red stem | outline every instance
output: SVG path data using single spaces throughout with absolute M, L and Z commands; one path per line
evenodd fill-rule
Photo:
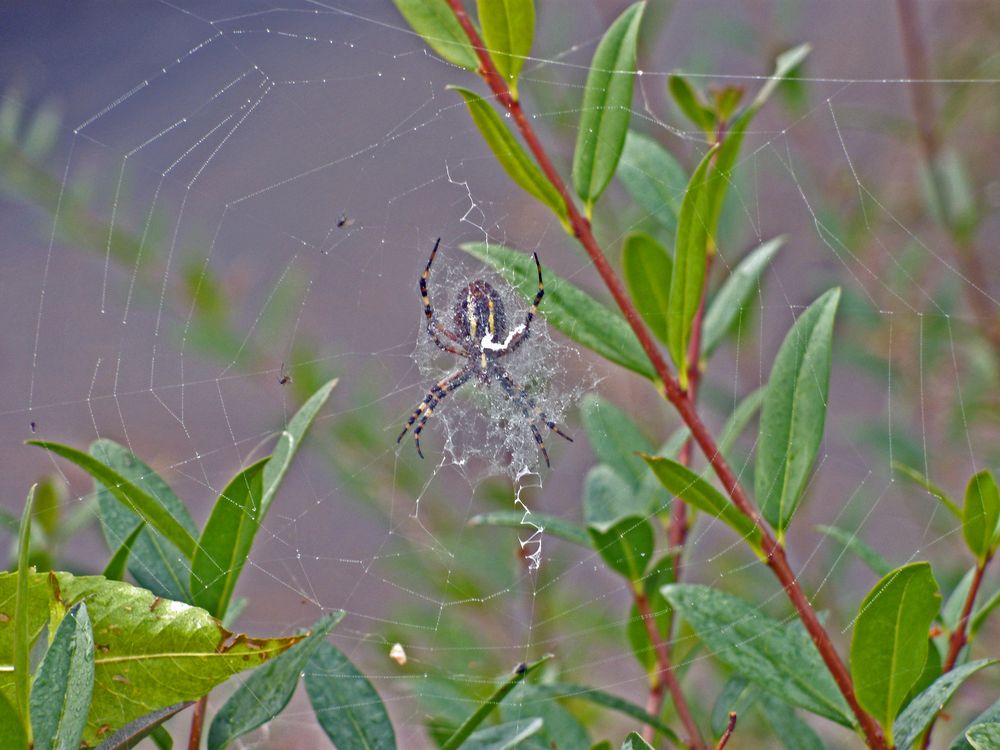
M 737 713 L 734 711 L 729 713 L 728 722 L 727 727 L 716 746 L 715 750 L 724 750 L 734 732 L 737 720 Z
M 962 649 L 968 641 L 968 625 L 972 610 L 984 577 L 985 570 L 991 558 L 987 556 L 982 562 L 978 564 L 965 601 L 963 607 L 959 621 L 949 638 L 949 646 L 945 661 L 942 666 L 942 674 L 946 674 L 954 668 Z M 921 747 L 925 750 L 929 747 L 932 732 L 939 713 L 934 718 L 925 733 Z
M 681 721 L 688 735 L 686 744 L 694 750 L 704 750 L 705 746 L 673 670 L 667 646 L 661 637 L 647 597 L 638 584 L 634 593 L 635 603 L 657 657 L 659 680 L 655 683 L 650 698 L 652 702 L 654 693 L 660 695 L 656 712 L 648 711 L 651 715 L 659 717 L 662 706 L 663 684 L 668 688 Z M 646 738 L 652 740 L 651 731 Z
M 200 698 L 196 704 L 192 718 L 191 726 L 188 745 L 188 750 L 199 750 L 200 746 L 202 730 L 206 716 L 208 695 L 205 695 Z
M 736 507 L 760 527 L 767 564 L 779 580 L 863 731 L 868 745 L 874 750 L 884 750 L 887 746 L 881 729 L 875 720 L 858 704 L 849 672 L 802 590 L 787 560 L 784 550 L 754 507 L 722 455 L 686 392 L 672 375 L 668 365 L 593 235 L 589 221 L 581 214 L 518 102 L 512 95 L 505 80 L 498 72 L 460 0 L 447 0 L 480 60 L 479 72 L 501 105 L 507 109 L 543 172 L 563 198 L 571 227 L 633 331 L 663 385 L 664 395 L 678 411 Z

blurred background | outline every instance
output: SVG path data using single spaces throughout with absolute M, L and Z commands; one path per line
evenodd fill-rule
M 626 644 L 628 590 L 592 553 L 554 538 L 544 540 L 541 570 L 528 576 L 514 529 L 469 527 L 478 512 L 514 508 L 515 485 L 476 463 L 452 463 L 433 420 L 424 435 L 425 462 L 394 438 L 430 384 L 413 361 L 423 321 L 416 282 L 435 239 L 441 236 L 439 308 L 480 271 L 458 245 L 486 239 L 540 255 L 547 268 L 604 297 L 590 264 L 553 218 L 507 180 L 447 84 L 479 82 L 428 53 L 388 2 L 37 2 L 5 5 L 0 40 L 0 321 L 1 506 L 16 517 L 30 483 L 43 479 L 49 508 L 35 562 L 81 573 L 100 572 L 107 558 L 88 478 L 23 441 L 37 436 L 82 447 L 101 436 L 119 441 L 160 472 L 202 524 L 224 482 L 252 457 L 263 455 L 290 414 L 328 376 L 341 379 L 258 538 L 239 591 L 250 600 L 237 628 L 257 635 L 287 633 L 335 607 L 350 613 L 334 637 L 387 700 L 403 748 L 425 746 L 427 717 L 463 717 L 491 679 L 525 658 L 554 650 L 562 681 L 593 685 L 643 703 L 647 678 Z M 801 308 L 830 286 L 843 286 L 827 435 L 813 487 L 791 543 L 793 561 L 820 609 L 851 613 L 876 577 L 813 527 L 827 523 L 855 531 L 895 564 L 929 557 L 943 586 L 953 586 L 964 570 L 959 529 L 926 492 L 894 477 L 892 461 L 907 463 L 956 495 L 974 469 L 999 466 L 1000 276 L 996 240 L 1000 227 L 1000 7 L 988 0 L 752 2 L 678 0 L 651 4 L 644 21 L 632 127 L 654 138 L 691 169 L 707 146 L 665 95 L 666 75 L 679 68 L 703 91 L 737 84 L 753 95 L 781 50 L 808 41 L 814 51 L 755 121 L 723 218 L 715 283 L 752 247 L 779 234 L 788 238 L 754 303 L 707 373 L 702 399 L 710 422 L 718 426 L 738 400 L 765 381 L 776 348 Z M 585 71 L 601 33 L 628 3 L 616 0 L 538 2 L 538 34 L 519 89 L 561 171 L 568 176 Z M 575 396 L 592 387 L 636 417 L 656 445 L 678 425 L 645 381 L 584 354 L 567 357 L 557 385 Z M 595 460 L 571 403 L 567 420 L 576 442 L 547 441 L 554 462 L 521 491 L 529 507 L 579 521 L 582 477 Z M 780 615 L 770 576 L 723 529 L 697 526 L 687 568 L 692 580 L 726 587 L 754 586 Z M 615 262 L 625 233 L 653 225 L 616 182 L 594 216 L 598 239 Z M 248 746 L 300 747 L 317 736 L 292 711 Z M 701 655 L 692 657 L 694 692 L 709 710 L 716 667 Z M 986 675 L 962 710 L 988 706 L 997 692 Z M 411 661 L 402 667 L 387 657 L 394 642 L 404 643 Z M 596 725 L 618 737 L 630 725 L 608 717 Z M 833 615 L 832 630 L 846 644 L 850 620 Z M 851 744 L 834 730 L 830 747 Z

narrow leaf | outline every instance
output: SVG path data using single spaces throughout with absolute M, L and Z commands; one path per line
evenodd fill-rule
M 640 315 L 657 338 L 665 343 L 667 339 L 667 327 L 668 305 L 673 263 L 666 249 L 650 235 L 640 232 L 628 234 L 623 244 L 622 255 L 623 274 L 631 296 Z
M 810 725 L 797 716 L 790 706 L 783 701 L 769 694 L 764 694 L 758 704 L 766 722 L 771 726 L 776 737 L 787 750 L 825 750 L 825 745 Z
M 967 545 L 974 555 L 981 561 L 992 555 L 997 528 L 1000 517 L 1000 490 L 990 470 L 984 470 L 974 475 L 969 481 L 965 493 L 962 532 Z
M 998 590 L 980 606 L 973 612 L 970 621 L 970 636 L 974 637 L 992 612 L 1000 605 L 1000 590 Z
M 33 747 L 37 750 L 75 750 L 79 748 L 86 724 L 93 693 L 95 668 L 94 639 L 86 604 L 80 602 L 72 607 L 60 623 L 40 665 L 31 692 L 31 720 L 33 736 Z
M 879 553 L 875 549 L 858 538 L 857 533 L 832 526 L 819 525 L 815 528 L 822 533 L 840 542 L 845 548 L 850 550 L 879 576 L 885 576 L 893 569 L 892 565 Z
M 623 317 L 569 282 L 546 270 L 544 274 L 545 282 L 545 295 L 539 308 L 540 313 L 550 324 L 569 338 L 609 360 L 648 378 L 655 379 L 655 374 L 634 332 Z M 480 243 L 462 244 L 462 249 L 495 269 L 528 300 L 532 299 L 537 291 L 537 273 L 532 256 L 499 245 Z
M 688 80 L 679 74 L 671 74 L 668 79 L 668 90 L 681 112 L 694 124 L 709 136 L 715 131 L 715 118 L 711 110 L 701 99 L 699 95 Z
M 653 750 L 653 747 L 646 742 L 638 733 L 633 731 L 629 733 L 622 745 L 622 750 Z
M 625 517 L 643 518 L 646 514 L 646 505 L 637 492 L 635 485 L 630 485 L 620 474 L 607 464 L 598 464 L 589 470 L 584 480 L 583 499 L 584 517 L 589 527 L 605 533 Z
M 189 602 L 191 598 L 189 586 L 190 562 L 181 551 L 164 536 L 144 522 L 143 518 L 118 501 L 104 485 L 95 481 L 96 498 L 102 531 L 106 542 L 111 550 L 120 550 L 134 529 L 145 526 L 133 543 L 127 563 L 128 569 L 134 579 L 143 587 L 164 598 Z M 193 538 L 197 536 L 197 528 L 183 503 L 160 476 L 125 447 L 111 440 L 99 439 L 89 446 L 90 455 L 149 495 L 184 527 Z
M 986 667 L 998 663 L 996 659 L 981 659 L 955 668 L 940 677 L 910 702 L 894 722 L 893 731 L 897 750 L 909 750 L 933 720 L 943 709 L 951 697 L 961 684 L 973 674 Z
M 909 691 L 921 676 L 927 655 L 929 629 L 940 608 L 941 598 L 929 562 L 916 562 L 896 569 L 883 578 L 864 599 L 855 622 L 850 651 L 851 672 L 859 702 L 885 729 L 889 743 L 893 744 L 892 730 L 893 722 Z
M 102 573 L 104 577 L 110 580 L 123 580 L 129 557 L 133 546 L 140 533 L 145 530 L 146 526 L 145 522 L 140 522 L 114 553 Z
M 535 31 L 535 12 L 533 0 L 477 0 L 478 17 L 482 27 L 483 38 L 489 51 L 490 56 L 501 75 L 506 79 L 516 96 L 516 80 L 526 58 L 530 53 Z
M 752 520 L 739 511 L 735 506 L 703 478 L 678 462 L 668 458 L 644 455 L 643 457 L 663 485 L 669 492 L 714 518 L 721 520 L 732 528 L 756 550 L 760 550 L 761 540 L 761 531 Z
M 934 497 L 960 521 L 963 515 L 962 511 L 954 501 L 939 487 L 932 482 L 924 474 L 909 466 L 898 461 L 892 462 L 892 469 L 897 471 L 912 482 L 921 487 Z
M 212 722 L 208 737 L 208 750 L 221 750 L 238 738 L 270 721 L 282 711 L 291 699 L 300 678 L 310 659 L 332 630 L 343 618 L 345 613 L 342 609 L 326 614 L 316 622 L 308 636 L 284 653 L 254 670 L 218 712 Z
M 638 31 L 646 3 L 638 2 L 628 7 L 611 25 L 596 49 L 586 81 L 572 170 L 572 179 L 577 193 L 587 206 L 588 213 L 613 176 L 623 148 L 631 114 Z
M 192 561 L 191 588 L 194 603 L 221 619 L 225 612 L 259 527 L 262 505 L 264 468 L 269 459 L 263 459 L 236 475 L 220 495 L 204 528 Z
M 63 612 L 85 599 L 95 641 L 94 690 L 83 741 L 95 747 L 113 731 L 150 712 L 179 702 L 195 700 L 237 672 L 260 665 L 300 641 L 300 637 L 261 639 L 230 632 L 204 610 L 154 596 L 151 592 L 128 584 L 97 577 L 77 577 L 62 572 L 30 575 L 28 592 L 30 643 L 39 637 L 52 612 Z M 10 665 L 13 659 L 13 624 L 0 618 L 0 690 L 9 700 L 13 698 L 14 686 Z M 0 573 L 0 612 L 9 612 L 15 599 L 16 575 Z
M 834 319 L 840 295 L 839 288 L 825 293 L 801 314 L 787 335 L 775 358 L 761 415 L 755 477 L 756 496 L 763 516 L 776 530 L 780 541 L 791 521 L 807 485 L 823 435 L 827 407 Z
M 692 324 L 700 306 L 704 290 L 707 256 L 711 230 L 708 220 L 708 202 L 706 172 L 715 154 L 714 146 L 703 158 L 693 174 L 685 192 L 678 221 L 673 271 L 669 293 L 668 334 L 668 348 L 677 368 L 682 387 L 687 385 L 688 351 Z
M 294 415 L 281 435 L 272 453 L 271 459 L 265 467 L 263 479 L 263 493 L 259 518 L 262 522 L 296 453 L 303 443 L 306 433 L 325 404 L 337 382 L 337 378 L 328 381 L 318 388 Z
M 849 709 L 815 646 L 803 630 L 787 628 L 741 599 L 706 586 L 687 584 L 672 584 L 662 588 L 663 595 L 691 625 L 699 637 L 718 659 L 749 680 L 789 703 L 848 726 L 852 725 Z
M 627 134 L 617 173 L 623 184 L 639 207 L 664 228 L 668 237 L 675 237 L 681 204 L 688 182 L 688 177 L 680 163 L 657 142 L 649 136 L 630 130 Z
M 180 712 L 191 706 L 194 702 L 188 701 L 156 710 L 129 723 L 117 731 L 101 743 L 97 750 L 129 750 L 137 746 L 142 740 L 151 735 L 165 722 Z
M 18 564 L 16 574 L 16 584 L 14 626 L 12 642 L 13 660 L 14 704 L 17 709 L 25 733 L 30 737 L 30 721 L 29 716 L 31 676 L 29 663 L 31 647 L 28 592 L 30 571 L 28 563 L 30 543 L 33 503 L 37 485 L 33 485 L 29 491 L 22 514 L 18 537 Z
M 630 416 L 610 401 L 594 393 L 585 396 L 580 407 L 581 419 L 592 448 L 599 461 L 609 466 L 632 487 L 637 487 L 649 472 L 638 453 L 653 451 L 653 445 Z
M 528 533 L 534 533 L 531 525 L 541 527 L 541 533 L 561 538 L 578 545 L 590 547 L 590 539 L 585 529 L 578 525 L 556 516 L 532 511 L 528 516 L 522 511 L 495 511 L 474 516 L 467 522 L 471 526 L 491 526 L 515 528 Z
M 441 750 L 454 750 L 459 747 L 468 747 L 463 744 L 475 730 L 503 700 L 515 686 L 552 657 L 551 655 L 546 655 L 529 665 L 519 664 L 510 677 L 471 715 L 462 723 L 459 727 L 441 746 Z M 541 727 L 541 722 L 537 722 L 539 731 Z
M 409 24 L 435 52 L 448 62 L 471 71 L 478 69 L 479 61 L 466 35 L 446 0 L 394 0 L 397 9 Z
M 969 728 L 965 734 L 966 738 L 971 746 L 975 750 L 996 750 L 1000 745 L 1000 722 L 993 722 L 995 723 L 978 724 Z
M 982 748 L 974 748 L 967 740 L 966 733 L 970 731 L 978 725 L 1000 723 L 1000 700 L 997 700 L 969 723 L 964 731 L 957 737 L 954 740 L 950 746 L 950 750 L 982 750 Z
M 44 448 L 74 463 L 107 488 L 109 492 L 127 508 L 137 514 L 174 544 L 189 560 L 193 556 L 197 543 L 193 537 L 157 500 L 128 480 L 93 457 L 71 447 L 51 442 L 41 441 L 29 441 L 29 444 Z
M 499 115 L 487 101 L 472 91 L 458 86 L 448 86 L 463 97 L 475 124 L 497 160 L 515 183 L 553 211 L 568 228 L 566 204 L 557 190 L 525 152 Z
M 763 243 L 746 255 L 736 266 L 707 306 L 703 322 L 702 343 L 702 356 L 707 357 L 715 350 L 740 316 L 754 294 L 759 290 L 761 276 L 785 241 L 785 237 L 779 236 Z
M 324 641 L 316 648 L 309 661 L 304 674 L 304 681 L 311 705 L 318 722 L 338 750 L 393 750 L 396 746 L 395 735 L 386 709 L 374 688 L 359 670 L 333 645 Z
M 27 737 L 18 712 L 1 692 L 0 695 L 0 737 L 3 737 L 7 747 L 11 750 L 29 750 Z
M 589 687 L 564 683 L 545 683 L 532 686 L 538 694 L 558 698 L 581 700 L 615 711 L 655 728 L 659 732 L 676 745 L 680 745 L 680 740 L 670 728 L 658 718 L 653 716 L 637 705 L 629 702 L 610 693 Z
M 476 731 L 460 746 L 465 750 L 512 750 L 519 747 L 526 747 L 525 741 L 540 734 L 544 728 L 542 719 L 535 719 L 511 721 Z

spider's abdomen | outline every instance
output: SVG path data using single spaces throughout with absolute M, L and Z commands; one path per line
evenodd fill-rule
M 484 336 L 491 335 L 494 340 L 504 340 L 507 335 L 507 323 L 504 305 L 498 292 L 488 283 L 482 280 L 476 280 L 470 284 L 461 292 L 456 300 L 454 311 L 454 320 L 457 333 L 464 338 L 469 339 L 478 344 Z

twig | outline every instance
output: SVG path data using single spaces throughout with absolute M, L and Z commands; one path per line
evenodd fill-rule
M 929 177 L 930 187 L 947 230 L 951 238 L 956 259 L 962 277 L 964 294 L 980 331 L 992 348 L 996 359 L 1000 363 L 1000 318 L 993 309 L 989 289 L 989 274 L 976 247 L 964 230 L 955 224 L 956 217 L 950 215 L 951 207 L 939 170 L 938 162 L 943 143 L 935 124 L 936 118 L 925 45 L 913 0 L 897 0 L 897 9 L 914 119 L 923 160 Z
M 942 675 L 947 673 L 953 669 L 961 651 L 968 641 L 968 626 L 972 610 L 984 577 L 985 570 L 990 561 L 991 557 L 986 557 L 982 562 L 978 563 L 961 614 L 959 621 L 949 638 L 949 648 L 944 662 L 942 666 Z M 925 732 L 921 747 L 924 750 L 929 747 L 935 722 L 940 714 L 936 714 Z
M 636 336 L 661 382 L 664 395 L 677 410 L 734 504 L 761 529 L 761 545 L 769 566 L 777 577 L 863 731 L 868 745 L 874 750 L 884 750 L 887 746 L 881 729 L 873 718 L 858 704 L 850 674 L 812 608 L 787 560 L 785 551 L 754 507 L 725 460 L 686 392 L 672 375 L 668 365 L 593 235 L 589 221 L 580 213 L 518 101 L 512 95 L 505 80 L 496 69 L 460 0 L 447 1 L 480 60 L 479 73 L 490 88 L 499 103 L 508 111 L 543 172 L 563 199 L 574 235 L 583 247 Z
M 660 695 L 659 706 L 656 713 L 649 711 L 651 715 L 659 717 L 659 712 L 662 707 L 662 696 L 664 683 L 669 690 L 679 717 L 688 735 L 686 742 L 694 750 L 704 750 L 705 746 L 672 667 L 668 649 L 659 632 L 648 599 L 642 589 L 641 584 L 637 584 L 634 593 L 635 604 L 656 654 L 659 679 L 653 686 Z M 651 736 L 646 737 L 651 740 Z
M 188 750 L 199 750 L 201 741 L 201 735 L 206 715 L 208 695 L 205 695 L 200 698 L 196 704 L 192 717 L 188 746 Z
M 737 713 L 732 710 L 729 714 L 727 727 L 716 746 L 715 750 L 724 750 L 734 732 L 737 720 Z

